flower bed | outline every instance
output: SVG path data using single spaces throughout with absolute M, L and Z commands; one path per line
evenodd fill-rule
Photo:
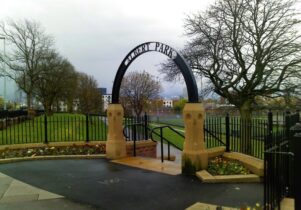
M 81 145 L 83 146 L 75 145 L 70 146 L 48 147 L 49 146 L 32 148 L 12 149 L 6 149 L 2 151 L 0 151 L 0 159 L 14 158 L 23 157 L 47 156 L 56 155 L 54 156 L 61 155 L 86 155 L 101 154 L 105 154 L 105 145 L 101 144 L 97 145 Z
M 214 176 L 219 175 L 243 175 L 250 174 L 250 171 L 242 165 L 239 161 L 233 160 L 228 160 L 220 156 L 209 161 L 208 168 L 208 170 L 207 171 Z

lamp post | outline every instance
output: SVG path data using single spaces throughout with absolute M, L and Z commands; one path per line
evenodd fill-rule
M 7 109 L 6 104 L 6 77 L 7 76 L 3 75 L 4 81 L 3 94 L 4 106 L 4 110 L 5 110 Z M 5 37 L 0 37 L 1 40 L 2 38 L 3 42 L 3 46 L 4 60 L 5 58 L 6 53 L 5 48 Z M 3 62 L 3 67 L 5 70 L 5 62 Z

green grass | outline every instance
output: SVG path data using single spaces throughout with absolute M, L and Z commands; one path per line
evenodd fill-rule
M 180 148 L 183 149 L 184 138 L 183 138 L 169 129 L 164 127 L 163 132 L 163 136 L 171 142 Z M 264 141 L 262 140 L 252 139 L 251 142 L 251 150 L 253 154 L 253 156 L 263 159 L 264 145 Z M 230 150 L 233 151 L 241 151 L 241 145 L 242 143 L 240 138 L 238 137 L 231 137 L 230 140 Z M 206 142 L 207 146 L 207 148 L 214 147 L 218 145 L 220 145 L 212 136 L 208 142 Z M 151 122 L 150 127 L 154 128 L 155 127 L 167 125 L 163 123 L 152 123 Z M 226 143 L 226 135 L 222 134 L 221 135 L 217 135 L 225 145 Z M 170 126 L 179 131 L 184 135 L 184 128 L 182 127 L 174 126 Z M 160 137 L 156 135 L 154 135 L 154 139 L 158 141 L 160 141 Z M 160 132 L 159 128 L 156 132 L 160 133 Z
M 162 133 L 163 133 L 163 137 L 165 138 L 173 144 L 180 148 L 182 150 L 183 148 L 184 138 L 179 135 L 168 128 L 163 128 Z M 181 128 L 173 126 L 172 127 L 184 135 L 184 128 Z M 163 126 L 164 124 L 151 123 L 150 126 L 152 128 L 160 126 Z M 154 134 L 154 140 L 158 141 L 158 142 L 160 141 L 160 137 L 159 136 Z M 156 129 L 155 133 L 156 131 L 159 135 L 160 133 L 160 129 Z
M 31 143 L 44 143 L 47 135 L 48 143 L 49 142 L 80 141 L 85 141 L 87 136 L 86 125 L 86 116 L 79 114 L 63 114 L 56 114 L 47 117 L 47 128 L 45 129 L 45 122 L 44 116 L 35 117 L 35 118 L 31 120 L 27 120 L 7 127 L 6 129 L 0 130 L 0 145 L 10 144 Z M 89 136 L 89 140 L 106 140 L 106 126 L 102 119 L 97 116 L 90 116 L 88 123 Z M 46 134 L 45 130 L 48 132 Z

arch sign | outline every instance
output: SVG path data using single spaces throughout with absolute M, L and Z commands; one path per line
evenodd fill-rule
M 198 92 L 196 82 L 190 67 L 181 55 L 175 50 L 171 47 L 165 44 L 158 42 L 146 42 L 139 45 L 129 52 L 120 65 L 114 80 L 112 95 L 112 104 L 119 104 L 119 95 L 121 83 L 124 75 L 126 71 L 130 65 L 136 58 L 145 53 L 155 51 L 163 54 L 173 60 L 180 70 L 184 78 L 186 84 L 188 95 L 188 103 L 198 103 Z

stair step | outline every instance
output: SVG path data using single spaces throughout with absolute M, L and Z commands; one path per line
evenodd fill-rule
M 177 175 L 181 174 L 181 166 L 171 161 L 165 161 L 162 163 L 161 164 L 161 160 L 152 158 L 138 157 L 128 157 L 124 158 L 116 160 L 112 160 L 111 162 L 125 165 L 142 169 L 153 171 L 166 174 L 173 175 Z

